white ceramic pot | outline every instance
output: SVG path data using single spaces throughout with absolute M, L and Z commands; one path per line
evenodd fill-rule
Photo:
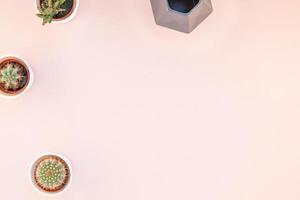
M 73 173 L 71 163 L 65 156 L 55 153 L 47 153 L 40 155 L 34 159 L 31 165 L 30 164 L 29 175 L 29 179 L 31 184 L 35 189 L 37 191 L 42 194 L 46 196 L 56 196 L 61 194 L 68 190 L 69 186 L 70 187 L 72 180 Z M 34 179 L 34 170 L 37 163 L 40 159 L 47 156 L 52 156 L 56 156 L 60 158 L 65 161 L 68 166 L 69 170 L 69 179 L 67 183 L 62 190 L 61 190 L 57 192 L 48 192 L 43 190 L 37 185 L 35 180 Z
M 21 93 L 14 95 L 9 95 L 2 92 L 0 94 L 1 97 L 8 99 L 12 99 L 16 98 L 20 96 L 30 89 L 30 87 L 31 87 L 34 80 L 34 75 L 31 68 L 27 62 L 23 59 L 18 56 L 12 55 L 6 55 L 1 57 L 0 58 L 0 62 L 6 59 L 10 58 L 14 58 L 23 62 L 26 66 L 29 72 L 29 81 L 26 87 Z
M 81 0 L 74 0 L 75 4 L 75 7 L 70 16 L 67 17 L 63 19 L 53 19 L 52 23 L 50 24 L 61 24 L 69 22 L 76 16 L 78 9 L 79 5 L 79 1 Z M 35 9 L 37 14 L 39 12 L 38 7 L 39 9 L 39 4 L 40 0 L 35 0 Z

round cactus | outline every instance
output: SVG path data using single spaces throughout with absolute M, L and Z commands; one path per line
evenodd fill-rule
M 35 176 L 35 180 L 38 186 L 42 189 L 49 192 L 56 192 L 64 188 L 64 187 L 67 183 L 69 179 L 69 170 L 68 166 L 65 161 L 60 158 L 56 156 L 46 156 L 48 157 L 42 159 L 36 166 L 34 176 Z
M 0 73 L 0 81 L 6 90 L 13 91 L 15 91 L 21 89 L 26 83 L 26 75 L 24 75 L 24 71 L 23 66 L 17 63 L 11 62 L 9 62 L 2 67 Z

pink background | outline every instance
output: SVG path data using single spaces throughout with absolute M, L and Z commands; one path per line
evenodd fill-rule
M 169 30 L 155 25 L 149 0 L 82 0 L 76 18 L 69 24 L 41 26 L 41 21 L 35 15 L 34 0 L 0 0 L 0 55 L 11 53 L 19 55 L 29 62 L 35 74 L 35 81 L 32 88 L 23 96 L 15 100 L 0 99 L 1 174 L 0 189 L 1 199 L 18 200 L 43 200 L 47 198 L 34 191 L 28 180 L 28 168 L 33 158 L 41 153 L 52 152 L 64 154 L 73 162 L 74 178 L 70 188 L 66 193 L 52 199 L 63 200 L 83 200 L 88 199 L 113 200 L 300 200 L 300 57 L 300 0 L 250 0 L 213 0 L 214 13 L 190 35 Z

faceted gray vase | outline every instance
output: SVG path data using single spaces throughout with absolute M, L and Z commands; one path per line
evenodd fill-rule
M 191 2 L 196 2 L 190 9 L 182 11 L 179 9 L 175 10 L 173 6 L 178 4 L 171 5 L 169 0 L 151 0 L 152 8 L 156 24 L 176 30 L 181 32 L 188 33 L 192 32 L 202 21 L 208 17 L 213 10 L 211 0 L 199 0 L 194 0 Z M 175 2 L 180 2 L 180 0 L 175 0 Z M 182 0 L 183 2 L 187 0 Z

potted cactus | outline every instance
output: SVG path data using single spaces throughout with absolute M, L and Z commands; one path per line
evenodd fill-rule
M 70 21 L 75 15 L 77 11 L 79 0 L 36 0 L 37 16 L 41 18 L 43 22 L 41 23 L 44 25 L 48 23 L 49 24 L 53 22 L 56 23 L 61 23 Z
M 12 56 L 8 56 L 1 59 L 0 60 L 0 94 L 5 97 L 14 97 L 18 96 L 22 94 L 27 90 L 28 90 L 32 83 L 33 79 L 33 75 L 31 70 L 26 62 L 20 58 Z
M 33 163 L 30 169 L 30 176 L 31 182 L 36 189 L 44 194 L 52 195 L 59 194 L 67 189 L 70 184 L 71 180 L 71 172 L 72 174 L 70 162 L 63 156 L 53 153 L 45 154 L 37 158 Z

